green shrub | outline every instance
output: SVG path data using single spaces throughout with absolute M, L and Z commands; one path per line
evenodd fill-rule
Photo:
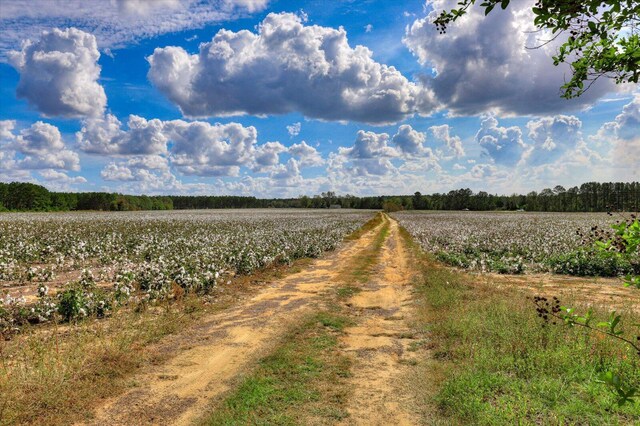
M 545 262 L 555 273 L 583 276 L 599 276 L 610 277 L 635 273 L 640 273 L 640 263 L 633 263 L 629 257 L 617 256 L 613 253 L 588 249 L 581 249 L 570 253 L 558 255 L 550 258 Z

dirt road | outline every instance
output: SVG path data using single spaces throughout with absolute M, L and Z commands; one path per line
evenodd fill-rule
M 370 425 L 407 425 L 416 424 L 416 417 L 409 409 L 412 405 L 410 395 L 403 387 L 403 377 L 411 367 L 413 354 L 408 349 L 414 338 L 408 323 L 413 309 L 411 286 L 412 273 L 409 255 L 403 240 L 400 236 L 398 223 L 390 218 L 389 234 L 384 243 L 378 263 L 375 267 L 370 279 L 362 286 L 361 290 L 347 302 L 354 316 L 358 318 L 357 325 L 346 329 L 345 336 L 342 340 L 343 348 L 355 358 L 353 364 L 351 382 L 353 390 L 347 409 L 350 415 L 343 424 Z
M 162 349 L 171 353 L 166 364 L 150 367 L 143 373 L 134 378 L 135 387 L 124 394 L 107 401 L 97 411 L 91 424 L 111 425 L 150 424 L 190 424 L 202 416 L 215 400 L 231 388 L 239 375 L 249 369 L 261 357 L 269 353 L 282 335 L 297 319 L 320 304 L 324 293 L 339 283 L 342 266 L 348 264 L 370 246 L 383 225 L 381 224 L 355 241 L 347 244 L 340 250 L 314 262 L 304 271 L 290 275 L 268 286 L 258 294 L 229 309 L 206 318 L 194 330 L 189 330 L 167 339 Z

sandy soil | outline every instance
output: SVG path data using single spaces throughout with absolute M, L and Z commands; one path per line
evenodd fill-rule
M 0 296 L 5 293 L 17 298 L 22 297 L 29 303 L 34 303 L 37 299 L 37 289 L 41 284 L 46 285 L 49 289 L 49 295 L 54 295 L 64 287 L 68 283 L 72 281 L 76 281 L 80 279 L 82 272 L 81 268 L 80 270 L 62 271 L 57 271 L 54 278 L 50 281 L 46 282 L 28 282 L 6 281 L 0 283 Z M 108 270 L 106 267 L 89 267 L 96 278 Z M 113 287 L 113 282 L 101 281 L 98 280 L 97 285 L 103 288 L 109 288 Z M 36 265 L 41 267 L 44 265 Z
M 190 424 L 202 416 L 215 400 L 231 388 L 240 376 L 251 368 L 259 358 L 265 356 L 294 321 L 319 304 L 323 293 L 337 284 L 340 265 L 347 263 L 370 245 L 379 229 L 378 227 L 326 257 L 315 261 L 303 271 L 295 273 L 269 285 L 256 295 L 241 302 L 236 306 L 203 319 L 196 328 L 180 333 L 166 340 L 160 350 L 170 354 L 166 363 L 148 367 L 146 371 L 134 378 L 135 387 L 122 395 L 107 401 L 95 412 L 95 417 L 89 424 L 111 425 L 168 424 L 179 425 Z
M 520 289 L 532 295 L 557 296 L 562 300 L 566 298 L 575 301 L 589 305 L 611 307 L 624 310 L 628 309 L 640 312 L 640 291 L 634 288 L 626 288 L 621 280 L 617 278 L 587 277 L 577 277 L 562 275 L 544 274 L 511 275 L 489 274 L 476 274 L 482 283 L 499 288 L 507 287 Z
M 410 326 L 407 322 L 411 316 L 413 307 L 411 289 L 412 274 L 408 253 L 399 235 L 397 222 L 391 218 L 390 231 L 384 243 L 379 261 L 369 281 L 361 287 L 361 291 L 347 301 L 347 305 L 358 319 L 358 325 L 346 329 L 345 335 L 342 339 L 342 349 L 355 358 L 350 381 L 354 391 L 349 401 L 347 409 L 350 415 L 343 423 L 349 425 L 407 425 L 416 424 L 416 416 L 408 409 L 412 404 L 409 392 L 403 391 L 404 376 L 409 370 L 414 354 L 406 350 L 413 340 Z

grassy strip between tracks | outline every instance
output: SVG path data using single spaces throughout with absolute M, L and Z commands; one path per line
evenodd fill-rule
M 373 230 L 384 221 L 384 213 L 379 212 L 374 215 L 374 217 L 369 220 L 362 226 L 354 231 L 345 238 L 345 241 L 354 241 L 360 238 L 366 233 Z
M 350 239 L 361 238 L 366 232 L 378 230 L 370 246 L 364 248 L 348 265 L 343 265 L 338 280 L 346 284 L 339 286 L 335 294 L 327 293 L 325 302 L 331 308 L 310 315 L 292 328 L 273 352 L 261 360 L 256 368 L 240 381 L 236 388 L 212 409 L 212 413 L 202 421 L 204 425 L 273 424 L 334 424 L 347 417 L 345 407 L 350 390 L 346 380 L 350 373 L 351 359 L 339 351 L 338 340 L 345 327 L 353 324 L 353 319 L 348 317 L 335 298 L 349 297 L 359 289 L 354 283 L 366 281 L 372 271 L 389 231 L 389 218 L 380 212 Z
M 420 364 L 416 374 L 409 378 L 430 424 L 508 425 L 513 424 L 636 424 L 640 421 L 640 402 L 618 407 L 614 393 L 596 379 L 602 369 L 614 370 L 629 384 L 640 387 L 640 358 L 628 347 L 608 338 L 561 325 L 543 325 L 531 300 L 521 291 L 510 288 L 496 288 L 474 281 L 473 276 L 443 267 L 421 252 L 406 231 L 400 230 L 414 253 L 420 271 L 415 283 L 418 305 L 416 326 L 428 336 L 422 343 L 428 351 L 427 360 Z M 640 324 L 640 315 L 627 312 L 623 315 L 629 337 L 634 337 L 632 324 Z M 599 311 L 596 316 L 604 320 L 609 312 Z M 562 300 L 566 305 L 573 305 L 572 300 Z M 579 311 L 583 312 L 587 309 L 575 304 Z
M 239 385 L 203 423 L 207 425 L 276 424 L 281 425 L 302 424 L 334 423 L 346 417 L 345 407 L 348 390 L 344 383 L 349 374 L 351 360 L 338 351 L 338 338 L 345 326 L 350 325 L 350 320 L 338 312 L 322 311 L 311 315 L 298 324 L 285 336 L 283 341 L 273 353 L 260 361 L 256 369 L 243 379 Z
M 339 298 L 348 298 L 360 291 L 359 285 L 367 281 L 378 258 L 383 245 L 389 233 L 390 227 L 390 222 L 385 213 L 378 213 L 374 219 L 367 223 L 370 231 L 380 227 L 379 231 L 375 236 L 372 244 L 364 249 L 358 256 L 354 256 L 352 261 L 346 265 L 342 265 L 340 275 L 338 279 L 342 284 L 336 289 Z

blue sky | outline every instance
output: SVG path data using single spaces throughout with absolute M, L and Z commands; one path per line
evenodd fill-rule
M 93 191 L 99 190 L 154 194 L 238 194 L 277 197 L 311 195 L 328 190 L 359 195 L 447 191 L 462 187 L 498 193 L 527 192 L 557 185 L 571 186 L 594 180 L 636 180 L 640 179 L 640 97 L 637 85 L 616 85 L 604 78 L 577 101 L 559 99 L 559 88 L 569 70 L 551 65 L 555 44 L 531 50 L 545 35 L 530 32 L 530 0 L 484 17 L 476 11 L 441 36 L 430 23 L 435 11 L 456 4 L 450 0 L 393 2 L 377 1 L 159 0 L 4 0 L 0 16 L 0 181 L 34 181 L 54 190 Z

